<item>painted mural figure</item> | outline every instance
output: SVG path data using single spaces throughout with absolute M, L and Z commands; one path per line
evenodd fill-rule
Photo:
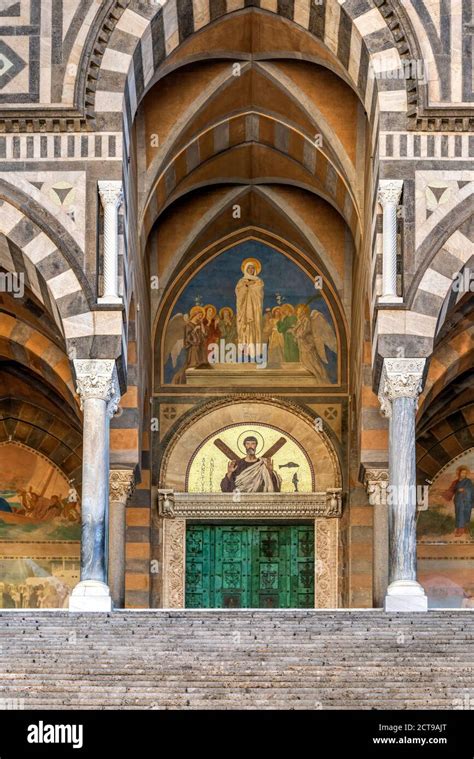
M 314 326 L 309 307 L 305 304 L 301 304 L 296 307 L 296 315 L 297 323 L 291 330 L 297 341 L 301 362 L 316 378 L 320 384 L 329 384 L 330 380 L 323 360 L 317 348 L 317 344 L 314 333 Z
M 79 521 L 80 517 L 78 506 L 79 504 L 79 497 L 76 489 L 73 484 L 73 481 L 71 481 L 69 490 L 64 509 L 64 515 L 67 520 L 72 521 Z
M 474 484 L 472 480 L 469 476 L 469 470 L 465 466 L 461 466 L 457 469 L 456 478 L 452 483 L 449 489 L 444 495 L 445 499 L 449 501 L 454 499 L 455 515 L 455 535 L 458 536 L 465 534 L 470 535 L 470 528 L 471 514 L 474 503 Z
M 294 307 L 290 303 L 285 303 L 281 308 L 281 319 L 278 323 L 277 327 L 279 332 L 282 333 L 284 340 L 284 362 L 298 362 L 300 359 L 298 344 L 294 334 L 293 329 L 297 323 L 297 318 Z
M 270 307 L 266 307 L 264 311 L 262 325 L 262 335 L 263 343 L 268 346 L 273 328 L 273 323 L 272 310 Z
M 235 289 L 236 301 L 238 343 L 247 347 L 248 353 L 255 355 L 262 346 L 263 338 L 262 328 L 263 316 L 264 282 L 258 275 L 261 270 L 261 263 L 256 259 L 250 258 L 243 261 L 241 268 L 243 276 L 238 282 Z
M 219 312 L 219 328 L 221 337 L 224 339 L 226 344 L 235 344 L 237 341 L 237 331 L 236 322 L 233 309 L 229 307 L 222 307 Z
M 338 349 L 335 324 L 323 295 L 316 291 L 312 279 L 295 264 L 273 249 L 250 240 L 209 261 L 187 284 L 176 302 L 165 330 L 163 351 L 164 369 L 163 384 L 184 385 L 189 383 L 206 385 L 206 372 L 194 372 L 195 369 L 210 369 L 225 376 L 225 364 L 239 365 L 238 374 L 244 376 L 247 372 L 253 380 L 262 381 L 267 367 L 272 370 L 277 381 L 282 382 L 285 372 L 312 373 L 315 385 L 337 383 Z M 307 308 L 310 325 L 305 325 L 306 317 L 297 316 L 296 310 L 298 306 Z M 259 377 L 248 364 L 254 362 L 259 365 Z
M 173 384 L 184 384 L 186 381 L 185 371 L 189 368 L 208 366 L 206 342 L 206 332 L 204 324 L 206 313 L 203 307 L 197 305 L 190 309 L 188 317 L 184 319 L 184 333 L 183 346 L 186 352 L 186 358 L 184 366 L 174 375 L 173 380 Z
M 10 441 L 0 444 L 0 459 L 2 463 L 2 474 L 0 480 L 0 528 L 3 548 L 1 557 L 0 608 L 63 608 L 72 586 L 77 582 L 80 551 L 80 498 L 72 479 L 68 479 L 62 471 L 45 457 L 19 442 Z
M 278 327 L 281 319 L 281 307 L 275 306 L 271 314 L 271 331 L 268 344 L 268 362 L 270 366 L 280 366 L 284 358 L 284 337 Z
M 204 318 L 202 322 L 206 338 L 206 362 L 209 354 L 209 347 L 211 344 L 218 343 L 221 336 L 219 321 L 219 317 L 217 315 L 217 309 L 212 305 L 210 304 L 204 307 Z
M 243 493 L 258 492 L 281 492 L 281 477 L 274 471 L 272 459 L 256 457 L 256 450 L 258 442 L 256 437 L 249 436 L 244 439 L 243 444 L 246 451 L 246 456 L 239 460 L 229 461 L 227 472 L 221 483 L 221 491 L 226 492 L 232 492 L 237 490 Z

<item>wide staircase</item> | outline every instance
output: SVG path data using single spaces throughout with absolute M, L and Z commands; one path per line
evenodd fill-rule
M 474 708 L 474 613 L 467 611 L 386 614 L 382 611 L 246 610 L 162 610 L 83 614 L 64 611 L 13 611 L 0 613 L 0 699 L 20 699 L 24 709 L 112 708 L 177 709 L 429 709 Z

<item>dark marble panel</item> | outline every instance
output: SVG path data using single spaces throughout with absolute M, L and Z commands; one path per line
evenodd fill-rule
M 178 26 L 180 43 L 194 32 L 194 26 L 193 5 L 192 0 L 177 0 L 177 6 Z

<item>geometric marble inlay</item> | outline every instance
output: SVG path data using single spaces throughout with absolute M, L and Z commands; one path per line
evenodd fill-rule
M 2 40 L 0 40 L 0 89 L 1 89 L 24 69 L 27 63 L 8 45 Z

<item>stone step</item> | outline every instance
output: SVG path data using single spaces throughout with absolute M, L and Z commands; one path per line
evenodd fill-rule
M 454 700 L 474 691 L 474 618 L 469 611 L 390 615 L 381 612 L 293 610 L 169 611 L 121 611 L 105 614 L 71 614 L 66 611 L 23 611 L 0 612 L 0 697 L 24 698 L 26 709 L 106 709 L 117 708 L 174 709 L 316 709 L 321 707 L 331 709 L 452 709 Z

